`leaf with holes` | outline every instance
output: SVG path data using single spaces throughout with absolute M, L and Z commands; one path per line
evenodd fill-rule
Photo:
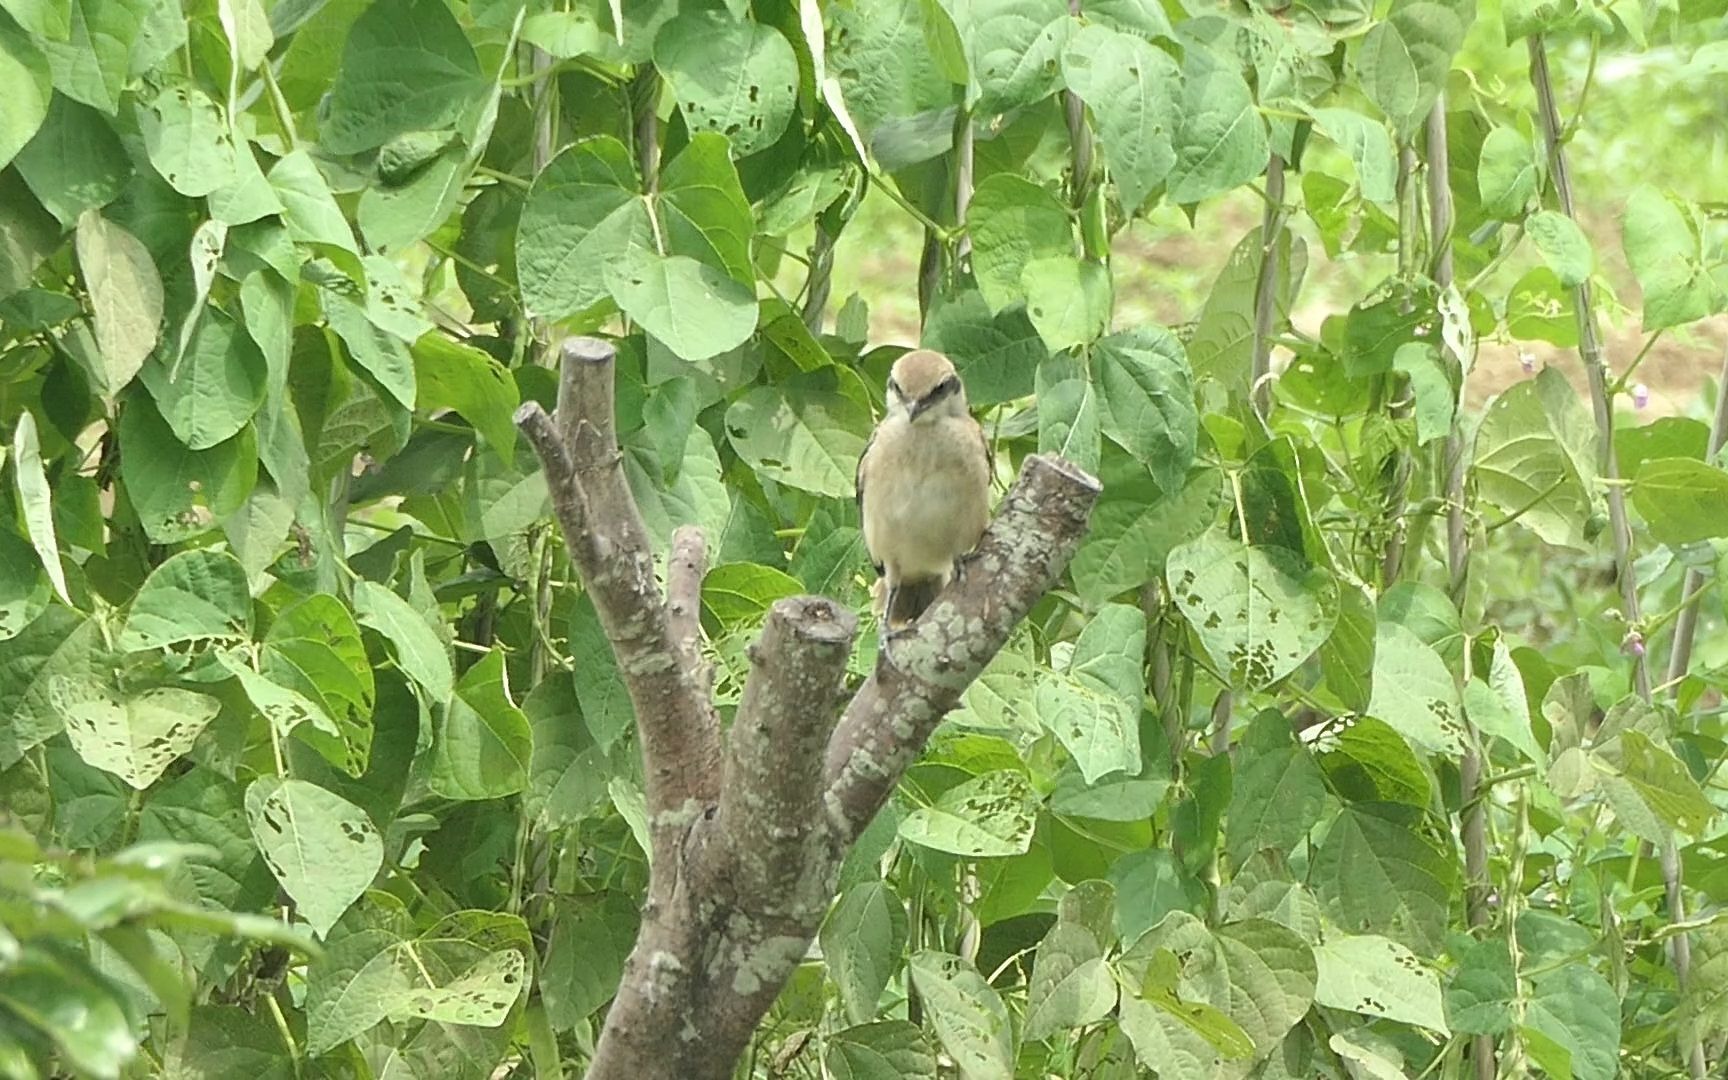
M 189 751 L 200 734 L 221 709 L 220 701 L 208 695 L 170 687 L 150 689 L 117 701 L 109 695 L 63 697 L 59 704 L 65 714 L 67 735 L 77 753 L 89 764 L 117 775 L 140 792 L 156 782 L 177 759 Z
M 383 864 L 383 844 L 378 832 L 362 810 L 336 794 L 307 781 L 265 775 L 249 785 L 244 802 L 252 834 L 271 871 L 321 939 L 347 909 L 365 891 Z
M 689 130 L 718 132 L 728 137 L 737 156 L 743 157 L 774 144 L 784 132 L 796 109 L 799 78 L 797 58 L 788 40 L 774 27 L 741 19 L 724 10 L 688 10 L 666 23 L 654 39 L 654 61 L 669 85 Z
M 1296 669 L 1326 643 L 1338 618 L 1339 604 L 1336 581 L 1327 570 L 1309 564 L 1288 548 L 1251 546 L 1214 531 L 1171 551 L 1166 568 L 1171 594 L 1208 653 L 1234 686 L 1256 690 L 1272 685 Z
M 943 793 L 934 804 L 916 809 L 899 822 L 899 836 L 906 841 L 936 850 L 969 857 L 1000 857 L 1025 853 L 1031 843 L 1036 805 L 1035 795 L 1025 774 L 1015 770 L 1000 770 L 979 775 Z

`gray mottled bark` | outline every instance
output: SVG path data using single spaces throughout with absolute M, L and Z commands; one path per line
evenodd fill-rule
M 634 708 L 645 767 L 650 834 L 650 884 L 639 933 L 587 1075 L 595 1080 L 723 1080 L 807 949 L 830 903 L 839 862 L 890 794 L 936 725 L 1064 569 L 1085 532 L 1098 481 L 1057 458 L 1032 456 L 960 579 L 946 590 L 844 707 L 842 682 L 856 631 L 855 615 L 820 597 L 795 597 L 776 602 L 750 655 L 751 669 L 733 726 L 723 739 L 709 699 L 709 675 L 700 655 L 699 598 L 706 553 L 700 532 L 683 528 L 674 536 L 664 595 L 656 581 L 649 539 L 625 480 L 612 419 L 613 348 L 598 339 L 575 338 L 564 343 L 558 407 L 553 417 L 531 402 L 516 415 L 542 463 L 566 545 L 616 654 Z

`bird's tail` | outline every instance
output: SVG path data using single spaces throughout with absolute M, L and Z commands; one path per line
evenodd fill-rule
M 945 583 L 938 579 L 925 579 L 916 581 L 903 581 L 893 588 L 887 590 L 887 600 L 886 625 L 891 629 L 899 629 L 913 622 L 933 603 Z

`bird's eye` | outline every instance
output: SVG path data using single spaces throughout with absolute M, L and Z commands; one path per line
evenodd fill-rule
M 960 387 L 960 383 L 957 375 L 951 375 L 946 378 L 936 387 L 936 395 L 946 395 L 958 391 Z

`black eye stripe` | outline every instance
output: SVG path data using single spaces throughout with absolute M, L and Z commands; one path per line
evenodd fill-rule
M 888 389 L 895 397 L 904 397 L 904 394 L 896 380 L 891 377 L 887 382 Z

